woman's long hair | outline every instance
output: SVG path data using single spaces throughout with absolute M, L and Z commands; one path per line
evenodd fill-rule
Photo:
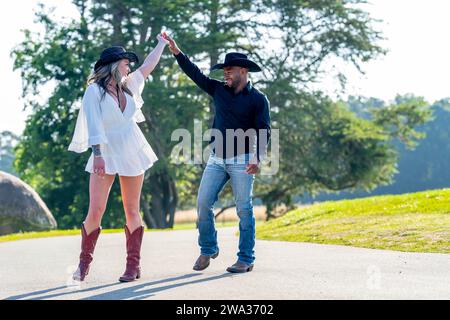
M 107 85 L 111 79 L 114 79 L 119 86 L 121 90 L 127 93 L 132 96 L 131 91 L 127 88 L 126 83 L 122 81 L 122 77 L 118 69 L 119 64 L 120 60 L 112 63 L 102 66 L 96 70 L 88 77 L 87 84 L 89 85 L 93 83 L 97 83 L 103 90 L 102 95 L 103 100 L 105 96 L 107 91 Z

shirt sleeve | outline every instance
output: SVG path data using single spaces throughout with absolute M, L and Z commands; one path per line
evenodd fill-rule
M 145 118 L 143 114 L 141 109 L 144 103 L 142 96 L 143 88 L 144 90 L 145 81 L 144 77 L 141 71 L 139 69 L 129 74 L 126 80 L 126 84 L 128 89 L 132 92 L 134 101 L 135 101 L 136 108 L 135 112 L 133 116 L 134 120 L 139 123 L 145 121 Z
M 217 80 L 211 78 L 207 76 L 192 62 L 190 60 L 183 52 L 178 53 L 175 57 L 179 65 L 189 78 L 195 82 L 198 87 L 199 87 L 213 97 L 215 89 L 221 82 Z
M 257 148 L 257 157 L 259 161 L 263 160 L 266 156 L 267 151 L 267 147 L 269 143 L 271 134 L 270 117 L 270 105 L 269 101 L 266 96 L 263 96 L 261 100 L 258 103 L 256 108 L 255 123 L 255 127 L 257 130 L 258 135 Z
M 69 151 L 73 151 L 79 153 L 85 152 L 90 146 L 100 144 L 107 144 L 108 142 L 103 125 L 100 106 L 100 94 L 96 84 L 92 84 L 87 88 L 82 100 L 82 104 L 78 114 L 77 120 L 72 140 L 68 148 Z

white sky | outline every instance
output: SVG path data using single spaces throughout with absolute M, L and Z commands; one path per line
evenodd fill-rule
M 412 93 L 424 97 L 431 102 L 450 96 L 450 40 L 448 36 L 450 29 L 450 0 L 369 0 L 372 4 L 366 7 L 373 17 L 385 21 L 377 27 L 382 30 L 387 40 L 381 44 L 390 51 L 386 56 L 368 63 L 363 67 L 367 75 L 361 76 L 352 68 L 343 66 L 348 79 L 348 88 L 346 93 L 350 94 L 376 97 L 385 100 L 391 100 L 398 94 Z M 7 130 L 20 134 L 24 128 L 27 112 L 22 111 L 21 91 L 22 85 L 19 72 L 12 72 L 13 61 L 9 56 L 10 50 L 23 39 L 20 29 L 27 28 L 37 30 L 33 23 L 35 10 L 38 0 L 16 0 L 0 11 L 0 37 L 1 41 L 0 54 L 0 90 L 2 101 L 0 108 L 0 131 Z M 40 2 L 58 7 L 56 15 L 70 16 L 76 14 L 70 0 L 44 0 Z M 332 94 L 338 87 L 337 82 L 331 77 L 322 81 L 322 89 Z

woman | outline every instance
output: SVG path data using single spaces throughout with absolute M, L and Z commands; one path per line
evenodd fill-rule
M 90 174 L 89 190 L 90 198 L 88 214 L 81 227 L 82 240 L 79 267 L 72 277 L 76 280 L 83 281 L 88 273 L 96 243 L 101 230 L 101 220 L 105 210 L 108 196 L 116 174 L 118 174 L 126 219 L 125 229 L 127 256 L 126 270 L 118 281 L 127 282 L 140 278 L 140 251 L 144 230 L 139 208 L 140 195 L 145 171 L 158 159 L 136 123 L 146 121 L 141 110 L 143 103 L 141 95 L 145 80 L 158 63 L 165 46 L 169 42 L 158 34 L 158 44 L 136 71 L 130 73 L 130 62 L 138 62 L 137 55 L 120 47 L 111 47 L 104 50 L 94 67 L 94 71 L 88 79 L 88 86 L 85 92 L 77 120 L 73 138 L 68 150 L 80 153 L 92 147 L 92 153 L 85 168 Z

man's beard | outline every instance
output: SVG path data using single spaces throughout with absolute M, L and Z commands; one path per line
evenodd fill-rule
M 235 89 L 239 86 L 241 79 L 240 77 L 236 78 L 231 80 L 231 84 L 229 86 L 230 88 Z M 227 84 L 228 86 L 228 81 Z

